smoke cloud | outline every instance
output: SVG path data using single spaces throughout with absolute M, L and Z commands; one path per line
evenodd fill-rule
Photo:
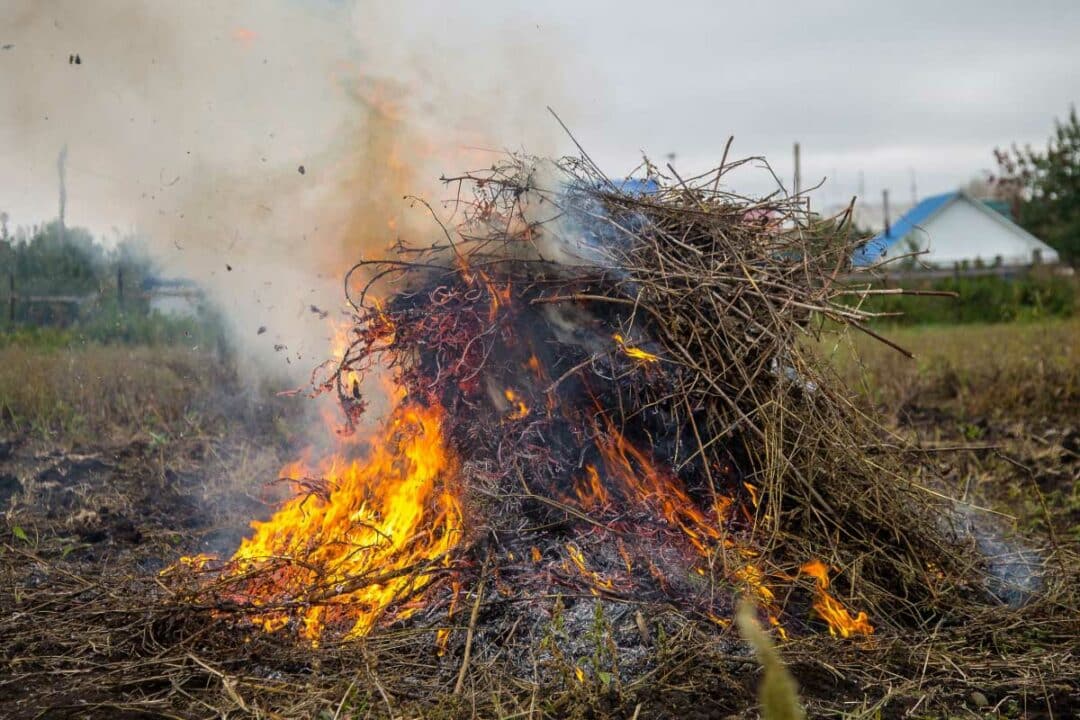
M 354 261 L 381 253 L 399 238 L 424 241 L 435 226 L 403 196 L 420 195 L 437 204 L 446 192 L 436 181 L 440 174 L 491 164 L 494 150 L 523 147 L 545 154 L 561 141 L 544 105 L 570 109 L 559 89 L 556 41 L 519 18 L 456 13 L 439 4 L 348 3 L 308 0 L 160 3 L 17 0 L 5 4 L 6 28 L 0 41 L 12 46 L 0 56 L 0 84 L 5 90 L 0 138 L 4 153 L 3 203 L 18 223 L 38 222 L 56 214 L 56 153 L 69 145 L 67 224 L 138 231 L 148 237 L 153 256 L 170 273 L 202 283 L 226 312 L 239 345 L 260 366 L 284 369 L 286 353 L 299 380 L 327 353 L 330 327 L 311 312 L 312 304 L 333 314 L 343 306 L 342 277 Z

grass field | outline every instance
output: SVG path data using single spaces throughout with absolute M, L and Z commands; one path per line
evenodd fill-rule
M 1018 528 L 1053 532 L 1056 538 L 1080 540 L 1080 501 L 1075 460 L 1080 449 L 1080 318 L 1009 324 L 901 327 L 881 331 L 916 356 L 913 361 L 866 335 L 826 336 L 819 345 L 822 353 L 857 396 L 881 414 L 888 428 L 925 446 L 957 495 L 989 504 L 1015 518 Z M 273 397 L 284 381 L 258 389 L 240 380 L 215 352 L 182 346 L 138 347 L 111 345 L 58 346 L 46 336 L 36 342 L 0 345 L 0 431 L 9 438 L 22 438 L 44 447 L 69 448 L 117 447 L 140 440 L 181 453 L 188 444 L 243 443 L 252 453 L 276 455 L 303 435 L 304 403 Z
M 1048 530 L 1061 539 L 1080 540 L 1080 496 L 1077 491 L 1080 427 L 1080 318 L 1025 323 L 912 327 L 881 331 L 916 357 L 912 360 L 867 336 L 829 337 L 821 342 L 822 353 L 860 398 L 880 412 L 889 428 L 931 450 L 943 476 L 953 482 L 955 495 L 985 502 L 1015 518 L 1020 529 Z
M 94 345 L 60 346 L 49 342 L 0 344 L 0 584 L 15 588 L 12 607 L 21 607 L 18 587 L 26 576 L 46 578 L 57 586 L 57 603 L 86 593 L 120 593 L 141 585 L 155 592 L 156 572 L 183 554 L 211 550 L 229 552 L 245 534 L 248 519 L 265 514 L 276 498 L 264 485 L 305 441 L 305 403 L 273 393 L 283 383 L 267 382 L 261 388 L 243 380 L 217 353 L 167 345 L 154 348 Z M 859 401 L 883 414 L 885 429 L 930 465 L 941 491 L 989 509 L 1040 545 L 1073 546 L 1080 541 L 1080 319 L 983 326 L 907 327 L 883 332 L 914 353 L 913 361 L 865 336 L 822 339 L 820 349 Z M 131 716 L 156 716 L 129 693 L 130 675 L 139 673 L 125 653 L 145 653 L 145 640 L 132 639 L 131 650 L 110 651 L 110 671 L 88 652 L 88 664 L 71 662 L 79 673 L 101 673 L 103 708 L 121 697 Z M 53 658 L 64 648 L 62 634 L 17 647 L 0 642 L 0 660 L 18 670 L 21 655 Z M 64 702 L 71 680 L 60 675 L 33 681 L 33 708 Z M 309 678 L 308 697 L 330 698 L 340 712 L 352 688 L 337 687 L 315 669 L 300 674 Z M 0 680 L 0 715 L 21 708 L 28 691 Z M 213 667 L 191 683 L 217 689 L 219 678 L 230 678 Z M 837 692 L 826 678 L 798 677 L 808 695 L 819 680 L 821 693 Z M 123 627 L 100 631 L 101 644 L 129 642 Z M 992 717 L 1026 717 L 1026 705 L 1004 705 Z M 607 688 L 581 689 L 581 696 L 601 708 Z M 253 638 L 281 656 L 287 651 L 277 639 Z M 237 691 L 220 679 L 221 689 L 213 691 L 230 703 Z M 867 704 L 851 717 L 884 717 Z M 242 680 L 241 689 L 250 694 L 266 680 Z M 205 668 L 186 658 L 175 661 L 200 674 Z M 958 706 L 957 717 L 986 715 Z M 350 663 L 347 653 L 319 661 Z M 445 717 L 465 717 L 469 714 L 456 706 Z M 85 619 L 92 631 L 99 632 L 96 618 Z M 18 622 L 0 628 L 15 635 Z
M 1080 398 L 1080 318 L 1022 323 L 981 325 L 937 325 L 884 329 L 880 332 L 915 355 L 914 361 L 863 334 L 840 338 L 828 337 L 821 344 L 823 354 L 832 361 L 846 382 L 872 400 L 882 410 L 895 417 L 913 404 L 940 408 L 959 418 L 993 417 L 1035 419 L 1041 416 L 1075 416 Z
M 274 392 L 286 386 L 286 380 L 250 381 L 240 378 L 229 359 L 216 351 L 169 344 L 155 347 L 85 343 L 72 346 L 54 344 L 47 335 L 38 342 L 0 345 L 0 431 L 9 435 L 49 442 L 65 447 L 89 444 L 119 444 L 137 439 L 226 434 L 233 425 L 253 423 L 282 431 L 283 437 L 266 437 L 268 445 L 292 433 L 282 421 L 295 404 L 274 397 Z

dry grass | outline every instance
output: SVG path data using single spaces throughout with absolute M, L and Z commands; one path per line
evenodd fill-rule
M 140 440 L 158 442 L 187 435 L 221 434 L 237 422 L 273 432 L 276 440 L 288 439 L 297 432 L 283 419 L 298 412 L 296 405 L 274 397 L 274 391 L 289 386 L 285 381 L 268 380 L 258 386 L 239 378 L 231 363 L 212 351 L 179 346 L 143 347 L 87 344 L 76 348 L 0 345 L 0 432 L 15 437 L 28 437 L 68 448 L 84 445 L 117 445 Z
M 89 484 L 60 518 L 28 517 L 29 507 L 10 517 L 30 536 L 24 541 L 9 528 L 0 533 L 0 604 L 13 610 L 0 627 L 1 702 L 11 717 L 163 717 L 522 717 L 630 717 L 640 704 L 640 718 L 691 713 L 705 705 L 749 716 L 758 674 L 749 658 L 723 654 L 715 639 L 689 626 L 657 638 L 653 651 L 659 670 L 618 688 L 595 682 L 540 683 L 534 676 L 507 676 L 497 661 L 502 649 L 485 641 L 468 674 L 467 692 L 458 697 L 451 692 L 461 662 L 455 652 L 440 660 L 431 653 L 431 629 L 402 627 L 362 642 L 309 649 L 279 637 L 251 633 L 240 619 L 228 619 L 182 601 L 156 584 L 155 570 L 174 556 L 197 550 L 220 533 L 229 516 L 239 525 L 254 509 L 227 505 L 242 490 L 252 491 L 277 468 L 251 439 L 232 442 L 220 433 L 201 441 L 189 436 L 168 443 L 161 454 L 145 436 L 131 444 L 108 485 Z M 1052 648 L 1065 628 L 1036 619 L 1045 609 L 1031 608 L 1016 615 L 1015 627 L 1000 633 L 978 633 L 979 624 L 939 628 L 932 651 L 915 647 L 901 635 L 862 648 L 812 636 L 780 645 L 780 651 L 805 689 L 814 715 L 824 712 L 821 698 L 829 693 L 855 701 L 853 717 L 890 717 L 923 696 L 919 709 L 951 707 L 956 717 L 976 717 L 973 690 L 958 672 L 981 675 L 1007 655 L 1027 670 L 996 694 L 983 686 L 1005 718 L 1046 710 L 1046 693 L 1068 696 L 1054 685 L 1055 664 L 1025 648 L 1034 641 Z M 1 357 L 21 361 L 22 374 L 6 361 L 0 367 L 4 402 L 28 415 L 35 408 L 53 443 L 73 443 L 64 427 L 86 433 L 79 424 L 59 425 L 54 408 L 95 418 L 117 438 L 137 437 L 160 424 L 183 422 L 205 400 L 229 401 L 214 363 L 165 351 L 90 348 L 65 354 L 9 349 Z M 965 350 L 960 338 L 970 334 L 983 338 L 1047 338 L 1038 347 L 1063 353 L 1071 329 L 1056 325 L 965 328 L 952 335 L 952 352 L 946 352 L 947 328 L 906 331 L 900 337 L 925 358 L 936 350 L 944 359 L 911 379 L 923 388 L 938 387 L 937 366 L 971 375 L 990 363 Z M 104 505 L 133 519 L 145 538 L 137 545 L 122 539 L 104 519 L 88 519 L 82 511 L 100 512 Z M 1007 462 L 972 453 L 947 460 L 967 472 L 1000 478 L 1009 469 L 1022 473 Z M 856 662 L 881 668 L 880 688 L 837 675 L 833 665 Z M 540 659 L 540 672 L 573 678 L 573 657 Z M 1028 366 L 1022 351 L 992 359 L 1001 376 Z M 70 517 L 108 529 L 109 540 L 90 542 Z M 889 354 L 863 355 L 874 378 L 894 362 Z M 86 382 L 112 366 L 124 381 Z M 912 677 L 899 677 L 885 668 L 914 666 Z M 153 407 L 150 422 L 136 401 Z M 655 630 L 664 624 L 646 612 Z M 1045 367 L 1065 368 L 1058 359 Z
M 947 409 L 957 416 L 1034 417 L 1041 415 L 1076 416 L 1080 403 L 1080 318 L 1036 322 L 988 325 L 925 326 L 889 329 L 886 335 L 916 355 L 913 361 L 863 336 L 826 337 L 820 345 L 850 387 L 857 388 L 894 419 L 914 405 Z
M 862 338 L 828 339 L 820 344 L 846 382 L 890 419 L 890 428 L 924 448 L 970 448 L 962 451 L 935 452 L 933 458 L 939 474 L 957 497 L 989 506 L 1013 519 L 1017 529 L 1063 542 L 1080 542 L 1080 426 L 1080 318 L 994 325 L 929 326 L 893 330 L 889 335 L 916 354 L 914 362 Z
M 182 352 L 87 348 L 64 354 L 8 349 L 0 359 L 5 427 L 64 444 L 137 439 L 123 452 L 100 453 L 90 471 L 79 470 L 87 455 L 61 459 L 64 472 L 34 468 L 0 535 L 0 709 L 12 717 L 575 717 L 579 718 L 752 715 L 757 665 L 732 632 L 699 623 L 667 604 L 638 597 L 609 602 L 562 587 L 537 597 L 509 574 L 486 576 L 487 560 L 463 598 L 477 610 L 427 625 L 423 613 L 357 641 L 328 641 L 315 648 L 252 630 L 248 621 L 257 608 L 209 601 L 198 575 L 156 573 L 177 556 L 225 544 L 259 508 L 256 497 L 229 504 L 245 486 L 255 487 L 273 471 L 273 457 L 245 458 L 251 443 L 229 443 L 222 418 L 235 418 L 236 384 L 207 357 Z M 904 454 L 924 448 L 877 443 L 874 432 L 829 384 L 800 385 L 797 394 L 767 360 L 784 357 L 801 378 L 818 379 L 816 357 L 788 344 L 796 326 L 780 316 L 749 271 L 731 275 L 732 297 L 703 316 L 683 290 L 643 276 L 635 281 L 661 298 L 667 312 L 655 311 L 659 350 L 668 358 L 686 346 L 683 381 L 716 376 L 718 390 L 701 390 L 684 406 L 710 409 L 712 437 L 738 425 L 727 413 L 733 407 L 750 439 L 742 442 L 761 473 L 778 544 L 791 562 L 826 549 L 829 562 L 846 568 L 843 599 L 872 610 L 879 633 L 850 643 L 814 633 L 796 633 L 778 648 L 804 690 L 812 715 L 977 714 L 970 708 L 975 691 L 1008 716 L 1065 707 L 1077 699 L 1075 554 L 1059 548 L 1054 517 L 1048 517 L 1047 588 L 1024 606 L 1011 608 L 986 602 L 973 548 L 940 534 L 937 486 L 998 470 L 977 455 L 932 466 Z M 898 339 L 937 364 L 901 367 L 888 349 L 852 341 L 872 375 L 865 394 L 891 410 L 897 422 L 916 415 L 924 400 L 965 414 L 1030 411 L 1075 402 L 1074 344 L 1064 341 L 1068 326 L 1055 335 L 989 328 L 981 342 L 990 349 L 1014 339 L 1022 349 L 972 364 L 971 337 L 948 352 L 946 339 L 904 331 Z M 773 318 L 753 333 L 712 326 L 730 312 Z M 448 651 L 440 657 L 433 647 L 434 628 L 453 622 Z M 709 374 L 697 365 L 710 357 L 723 369 L 736 357 L 738 376 Z M 1026 357 L 1036 348 L 1065 354 L 1032 367 Z M 770 349 L 751 364 L 744 350 L 766 340 Z M 1008 381 L 1020 388 L 1010 401 L 992 388 Z M 648 661 L 623 674 L 639 646 Z M 702 344 L 701 338 L 731 338 L 732 347 Z M 279 449 L 280 437 L 248 435 Z M 854 373 L 857 361 L 840 359 L 842 373 Z M 659 264 L 642 261 L 633 267 L 644 275 Z M 262 424 L 274 414 L 251 405 Z M 616 642 L 630 631 L 633 645 Z M 684 418 L 678 405 L 666 417 Z
M 182 424 L 185 416 L 192 408 L 191 398 L 206 394 L 215 380 L 214 364 L 206 355 L 183 348 L 160 349 L 92 346 L 71 350 L 49 350 L 10 346 L 0 349 L 0 421 L 8 432 L 28 432 L 66 442 L 81 442 L 109 435 L 118 439 L 151 432 L 159 434 Z

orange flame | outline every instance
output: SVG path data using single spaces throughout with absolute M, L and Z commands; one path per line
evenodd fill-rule
M 515 391 L 507 388 L 504 392 L 504 396 L 509 403 L 514 407 L 507 417 L 510 420 L 519 420 L 527 417 L 529 413 L 529 409 L 527 405 Z
M 233 39 L 242 45 L 246 47 L 250 46 L 258 37 L 258 33 L 251 29 L 242 27 L 238 27 L 233 30 L 232 35 Z
M 512 300 L 511 285 L 509 282 L 503 283 L 498 283 L 494 281 L 483 271 L 475 271 L 485 286 L 491 299 L 489 307 L 489 321 L 493 323 L 496 319 L 500 308 L 505 306 L 509 306 Z
M 622 495 L 653 509 L 673 527 L 679 529 L 699 555 L 711 565 L 720 554 L 731 549 L 737 557 L 723 561 L 730 578 L 750 590 L 768 613 L 770 621 L 783 640 L 788 636 L 776 616 L 780 612 L 775 593 L 768 583 L 768 575 L 753 561 L 760 553 L 723 535 L 721 528 L 736 503 L 732 497 L 718 494 L 712 502 L 711 512 L 705 511 L 691 498 L 681 480 L 670 471 L 658 466 L 647 453 L 630 442 L 605 416 L 597 423 L 597 442 L 608 478 L 616 483 Z M 580 505 L 585 510 L 597 509 L 607 502 L 612 491 L 602 483 L 595 468 L 588 465 L 586 478 L 577 480 L 574 490 Z M 746 488 L 755 507 L 759 499 L 756 487 L 747 483 Z M 650 566 L 650 572 L 663 584 L 666 580 L 658 567 Z M 705 575 L 705 567 L 694 568 L 699 575 Z M 632 567 L 625 556 L 628 573 Z M 598 428 L 602 421 L 603 432 Z
M 630 496 L 655 508 L 668 523 L 682 531 L 697 550 L 707 558 L 711 553 L 705 539 L 718 541 L 722 538 L 717 522 L 719 518 L 709 518 L 688 495 L 680 480 L 673 475 L 658 468 L 648 456 L 625 438 L 609 421 L 605 421 L 606 428 L 598 444 L 608 475 L 616 479 L 630 491 Z
M 814 559 L 800 567 L 800 573 L 812 576 L 816 581 L 816 598 L 813 604 L 815 610 L 828 625 L 831 635 L 847 638 L 856 635 L 871 635 L 875 628 L 869 623 L 867 614 L 861 611 L 853 618 L 845 606 L 827 592 L 829 585 L 828 568 L 822 561 Z
M 579 478 L 575 485 L 575 492 L 582 507 L 587 510 L 597 509 L 609 503 L 609 497 L 606 489 L 603 485 L 598 472 L 593 465 L 586 465 L 586 478 Z
M 395 409 L 366 459 L 349 462 L 335 455 L 320 462 L 317 472 L 329 485 L 326 494 L 303 494 L 287 502 L 269 521 L 252 523 L 254 534 L 244 541 L 232 558 L 231 575 L 251 575 L 244 585 L 246 598 L 256 606 L 289 599 L 304 601 L 299 609 L 270 609 L 255 621 L 270 631 L 285 626 L 294 612 L 303 623 L 302 633 L 316 643 L 327 623 L 352 623 L 347 637 L 363 636 L 383 617 L 402 619 L 416 611 L 416 606 L 394 607 L 430 584 L 434 567 L 448 564 L 449 555 L 463 535 L 463 517 L 458 497 L 448 486 L 458 465 L 444 444 L 441 409 L 407 404 Z M 296 463 L 287 468 L 292 474 L 302 470 Z

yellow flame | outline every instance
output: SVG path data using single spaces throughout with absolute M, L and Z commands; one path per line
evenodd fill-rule
M 654 363 L 659 361 L 659 357 L 640 348 L 634 346 L 628 345 L 622 335 L 618 333 L 612 336 L 616 342 L 627 356 L 638 360 L 650 363 Z
M 178 563 L 165 568 L 159 572 L 159 576 L 163 577 L 174 573 L 181 568 L 186 568 L 190 570 L 197 571 L 204 570 L 209 563 L 219 559 L 216 555 L 208 553 L 200 553 L 190 556 L 183 556 L 179 558 Z
M 364 636 L 384 615 L 402 619 L 414 613 L 418 606 L 393 607 L 425 587 L 432 579 L 431 570 L 440 563 L 447 563 L 463 532 L 463 516 L 457 496 L 447 485 L 458 465 L 443 443 L 441 409 L 407 405 L 396 408 L 366 459 L 348 462 L 336 456 L 323 460 L 317 472 L 329 484 L 326 494 L 303 494 L 288 501 L 269 521 L 252 523 L 253 535 L 245 539 L 232 558 L 231 575 L 242 578 L 242 598 L 258 606 L 289 600 L 304 602 L 300 609 L 269 609 L 254 619 L 266 630 L 277 630 L 286 625 L 293 612 L 300 617 L 303 635 L 316 642 L 328 622 L 351 624 L 348 637 Z M 292 474 L 302 469 L 295 464 L 287 468 Z
M 529 413 L 529 409 L 527 405 L 521 398 L 517 392 L 511 389 L 504 390 L 504 396 L 509 403 L 514 407 L 507 417 L 510 420 L 519 420 L 527 417 Z
M 612 590 L 614 586 L 611 580 L 604 577 L 588 568 L 582 551 L 572 543 L 567 543 L 565 547 L 572 562 L 582 576 L 588 580 L 592 586 L 590 589 L 594 595 L 599 595 L 595 587 L 599 587 L 608 590 Z

